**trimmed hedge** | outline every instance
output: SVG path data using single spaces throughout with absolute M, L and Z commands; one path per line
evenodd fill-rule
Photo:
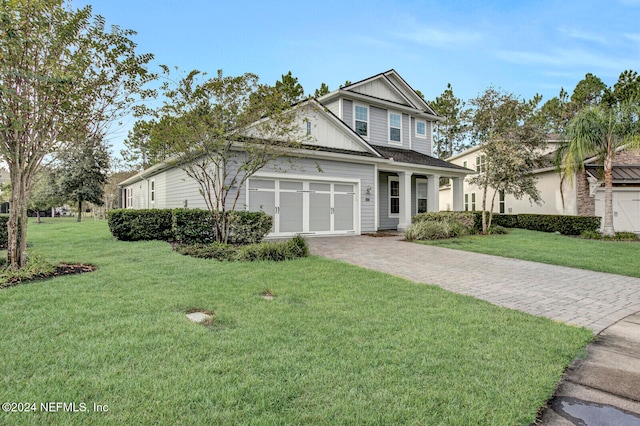
M 118 209 L 107 212 L 108 224 L 112 235 L 119 240 L 128 241 L 151 240 L 160 240 L 167 241 L 173 239 L 174 235 L 172 229 L 172 210 L 168 209 L 150 209 L 142 210 Z
M 599 231 L 602 218 L 594 216 L 578 216 L 556 215 L 530 214 L 518 214 L 518 220 L 519 228 L 545 232 L 559 232 L 565 235 L 579 235 L 585 231 Z
M 519 228 L 518 215 L 514 214 L 505 214 L 493 213 L 491 226 L 492 225 L 500 226 L 506 228 Z M 477 231 L 482 231 L 482 211 L 474 211 L 473 213 L 475 220 L 474 225 Z M 487 212 L 487 221 L 489 217 L 489 212 Z
M 184 244 L 209 244 L 216 241 L 216 231 L 213 219 L 209 211 L 198 209 L 175 209 L 173 217 L 173 227 L 176 240 Z M 230 222 L 229 244 L 252 244 L 259 243 L 270 231 L 273 225 L 273 218 L 263 212 L 232 211 L 228 213 Z
M 119 209 L 110 211 L 108 215 L 109 227 L 113 236 L 120 240 L 127 241 L 150 240 L 178 240 L 185 244 L 209 244 L 216 241 L 216 231 L 213 219 L 209 211 L 198 209 L 157 209 L 141 210 Z M 231 224 L 229 244 L 252 244 L 260 242 L 271 230 L 273 221 L 272 217 L 262 212 L 233 211 L 228 213 Z
M 465 212 L 443 211 L 441 212 L 430 212 L 420 213 L 412 217 L 412 223 L 417 223 L 430 221 L 451 223 L 456 222 L 466 228 L 473 229 L 475 217 L 473 212 Z

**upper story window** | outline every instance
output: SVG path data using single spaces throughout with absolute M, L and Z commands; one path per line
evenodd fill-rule
M 486 156 L 487 155 L 483 154 L 476 157 L 476 172 L 482 173 L 486 171 Z
M 306 133 L 307 135 L 311 135 L 311 122 L 307 120 L 306 123 Z
M 390 112 L 389 115 L 389 142 L 401 143 L 401 114 Z
M 355 130 L 357 134 L 364 137 L 368 137 L 368 124 L 369 120 L 368 115 L 368 107 L 360 105 L 355 105 Z
M 150 200 L 153 204 L 155 201 L 155 180 L 151 180 L 150 185 Z
M 426 121 L 422 120 L 416 120 L 415 123 L 415 132 L 417 137 L 422 138 L 426 138 Z

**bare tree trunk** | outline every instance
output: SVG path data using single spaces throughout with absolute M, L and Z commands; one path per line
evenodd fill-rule
M 82 200 L 78 201 L 78 213 L 76 221 L 79 222 L 81 222 L 82 210 Z
M 36 211 L 37 223 L 40 224 L 41 222 L 40 212 L 39 209 L 36 209 Z
M 604 221 L 603 234 L 609 236 L 613 236 L 615 233 L 613 222 L 613 187 L 612 166 L 613 160 L 609 155 L 605 158 L 604 165 L 605 195 L 604 206 L 605 210 L 604 215 Z
M 9 266 L 13 269 L 18 269 L 24 266 L 26 261 L 26 241 L 24 241 L 26 236 L 26 214 L 24 178 L 23 173 L 19 166 L 12 164 L 10 168 L 12 187 L 11 199 L 9 211 L 8 232 L 8 247 L 7 258 Z
M 488 221 L 487 228 L 488 230 L 491 226 L 493 217 L 493 210 L 494 208 L 496 195 L 499 191 L 500 190 L 496 189 L 493 194 L 490 209 L 489 219 Z
M 482 234 L 486 235 L 487 233 L 487 229 L 486 206 L 486 202 L 488 190 L 488 184 L 485 183 L 483 190 L 482 211 Z

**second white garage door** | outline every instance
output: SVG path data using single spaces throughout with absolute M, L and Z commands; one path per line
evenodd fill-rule
M 633 189 L 620 189 L 616 188 L 613 192 L 613 223 L 615 231 L 626 231 L 640 233 L 640 191 Z M 595 198 L 595 215 L 602 217 L 604 222 L 604 190 L 597 190 Z
M 302 234 L 346 234 L 359 232 L 357 210 L 356 183 L 251 178 L 248 185 L 247 203 L 250 211 L 263 211 L 273 216 L 274 221 L 271 236 L 279 236 Z

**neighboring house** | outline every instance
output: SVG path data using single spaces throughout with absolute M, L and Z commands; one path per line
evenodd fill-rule
M 496 198 L 494 212 L 512 214 L 527 213 L 573 215 L 587 216 L 591 215 L 604 216 L 604 182 L 602 176 L 602 164 L 596 164 L 596 158 L 590 158 L 585 161 L 585 171 L 577 174 L 571 179 L 562 179 L 552 160 L 561 140 L 556 135 L 547 141 L 547 149 L 541 153 L 541 166 L 533 172 L 538 179 L 537 186 L 541 194 L 542 204 L 538 205 L 529 201 L 527 197 L 519 200 L 510 195 L 499 194 Z M 614 190 L 613 194 L 614 227 L 616 231 L 628 231 L 640 233 L 640 150 L 619 151 L 614 161 Z M 476 146 L 446 160 L 454 164 L 471 168 L 479 172 L 483 166 L 482 147 Z M 464 181 L 464 210 L 482 210 L 482 189 Z M 440 191 L 440 210 L 450 210 L 452 203 L 451 186 L 443 186 Z M 489 189 L 487 207 L 489 209 L 493 190 Z
M 313 111 L 299 116 L 301 127 L 312 139 L 307 148 L 297 152 L 291 169 L 286 161 L 277 161 L 265 167 L 251 177 L 241 192 L 238 205 L 250 211 L 264 210 L 275 218 L 271 236 L 284 236 L 296 234 L 336 235 L 353 234 L 407 228 L 416 212 L 439 211 L 439 178 L 452 178 L 452 209 L 463 210 L 463 179 L 471 170 L 432 157 L 432 126 L 439 118 L 433 110 L 393 69 L 344 87 L 316 99 L 306 101 L 297 106 L 298 111 Z M 128 208 L 206 208 L 196 183 L 177 167 L 164 164 L 158 164 L 120 183 L 120 206 Z

